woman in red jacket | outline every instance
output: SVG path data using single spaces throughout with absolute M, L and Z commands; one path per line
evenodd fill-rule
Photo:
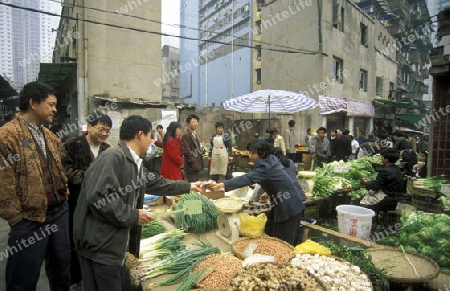
M 181 141 L 180 137 L 181 131 L 181 124 L 177 122 L 171 122 L 164 136 L 163 143 L 163 147 L 162 164 L 160 172 L 160 175 L 167 179 L 176 180 L 184 180 L 182 172 L 180 168 L 184 161 L 182 155 L 183 157 L 183 152 L 181 146 Z

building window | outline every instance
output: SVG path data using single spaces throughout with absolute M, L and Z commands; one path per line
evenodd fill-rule
M 376 77 L 376 95 L 381 96 L 383 96 L 383 78 L 381 77 Z
M 405 84 L 409 85 L 409 70 L 407 69 L 403 69 L 402 72 L 402 80 Z
M 261 33 L 261 20 L 259 20 L 255 22 L 256 26 L 255 34 L 258 35 L 262 34 Z
M 339 0 L 334 0 L 333 3 L 333 9 L 332 13 L 333 19 L 333 27 L 337 28 L 338 30 L 343 31 L 344 23 L 344 8 L 340 6 L 339 2 L 341 1 Z
M 256 82 L 257 84 L 261 84 L 261 69 L 257 69 L 255 70 L 256 72 Z
M 256 52 L 257 56 L 256 57 L 259 62 L 261 59 L 261 45 L 256 45 Z
M 340 83 L 343 83 L 343 63 L 342 59 L 336 58 L 338 57 L 333 57 L 333 63 L 332 78 Z
M 361 23 L 360 26 L 360 44 L 366 47 L 368 46 L 368 27 L 365 25 Z
M 367 71 L 363 70 L 360 70 L 360 76 L 359 85 L 359 89 L 365 91 L 366 93 L 367 89 Z

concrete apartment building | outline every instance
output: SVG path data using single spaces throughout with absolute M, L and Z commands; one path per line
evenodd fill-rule
M 327 129 L 348 128 L 353 133 L 359 130 L 372 131 L 375 114 L 372 102 L 375 98 L 387 98 L 396 83 L 395 51 L 388 48 L 396 42 L 384 27 L 365 13 L 352 1 L 347 0 L 335 1 L 301 1 L 294 3 L 288 0 L 265 1 L 261 11 L 261 19 L 258 24 L 263 42 L 261 54 L 261 82 L 264 88 L 272 88 L 303 92 L 320 101 L 320 107 L 305 114 L 304 122 L 314 129 L 324 125 Z M 272 43 L 294 48 L 287 53 L 269 51 L 264 43 Z
M 157 103 L 162 101 L 162 87 L 155 85 L 155 81 L 161 77 L 162 68 L 161 43 L 161 3 L 157 1 L 148 2 L 140 1 L 109 0 L 107 4 L 103 1 L 85 0 L 69 0 L 63 2 L 62 18 L 58 29 L 61 37 L 57 40 L 61 45 L 55 50 L 52 64 L 41 64 L 40 80 L 50 82 L 54 81 L 62 96 L 60 112 L 67 112 L 66 120 L 60 121 L 72 125 L 86 124 L 86 116 L 101 106 L 112 115 L 114 126 L 111 138 L 112 144 L 118 137 L 118 126 L 122 119 L 128 115 L 135 114 L 143 114 L 147 111 L 145 104 Z M 145 116 L 156 120 L 155 116 Z M 73 19 L 64 18 L 65 15 Z
M 180 65 L 180 52 L 179 48 L 173 47 L 168 45 L 164 45 L 162 49 L 162 75 L 161 82 L 158 81 L 154 84 L 161 84 L 162 88 L 162 101 L 179 102 L 183 102 L 183 99 L 180 99 L 179 81 Z

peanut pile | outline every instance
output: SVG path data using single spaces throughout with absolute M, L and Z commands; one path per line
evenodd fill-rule
M 254 239 L 249 239 L 243 240 L 236 242 L 233 246 L 237 252 L 242 253 L 248 244 L 251 243 L 257 244 L 257 249 L 252 253 L 257 254 L 274 256 L 277 263 L 283 263 L 287 262 L 294 256 L 294 252 L 293 247 L 288 246 L 288 245 L 276 240 L 268 238 L 258 238 Z
M 225 289 L 227 285 L 229 280 L 233 274 L 242 268 L 242 263 L 243 261 L 239 259 L 232 254 L 218 254 L 209 256 L 201 262 L 193 270 L 204 269 L 211 267 L 215 270 L 199 283 L 200 286 L 205 287 L 220 289 Z
M 262 263 L 260 264 L 254 264 L 246 267 L 240 271 L 230 280 L 230 284 L 227 290 L 236 290 L 243 291 L 252 290 L 256 291 L 261 290 L 281 290 L 292 291 L 297 290 L 318 291 L 323 289 L 317 284 L 314 278 L 310 277 L 307 272 L 293 266 L 287 265 L 281 265 L 269 263 Z

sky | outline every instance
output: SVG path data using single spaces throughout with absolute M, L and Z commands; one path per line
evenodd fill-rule
M 163 24 L 161 29 L 163 33 L 174 35 L 179 35 L 179 29 L 180 17 L 179 13 L 180 5 L 180 0 L 162 0 L 162 6 L 161 21 Z M 170 45 L 179 48 L 179 38 L 171 37 L 162 37 L 162 45 Z

